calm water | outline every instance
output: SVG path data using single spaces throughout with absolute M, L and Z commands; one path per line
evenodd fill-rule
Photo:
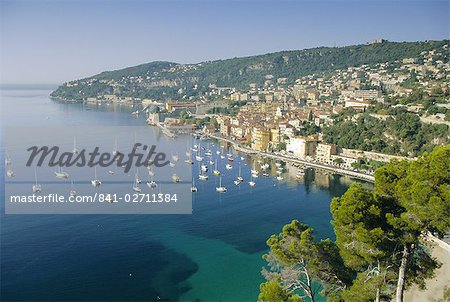
M 298 182 L 288 173 L 284 174 L 286 181 L 279 182 L 272 178 L 258 178 L 256 187 L 250 188 L 246 183 L 237 188 L 232 182 L 238 174 L 236 170 L 224 175 L 223 182 L 229 190 L 225 195 L 214 192 L 219 179 L 211 176 L 208 182 L 196 182 L 199 190 L 193 197 L 193 215 L 4 215 L 4 187 L 1 185 L 1 300 L 78 301 L 155 301 L 159 296 L 161 300 L 200 301 L 255 301 L 262 278 L 260 272 L 264 263 L 261 257 L 266 250 L 265 242 L 271 234 L 279 232 L 283 225 L 295 218 L 314 227 L 319 238 L 334 237 L 330 223 L 329 203 L 332 197 L 342 195 L 350 182 L 349 178 L 322 174 L 309 169 L 303 182 Z M 115 106 L 89 108 L 78 104 L 60 104 L 48 100 L 49 88 L 30 88 L 22 89 L 2 89 L 1 94 L 2 127 L 23 125 L 30 126 L 145 125 L 144 118 L 133 118 L 130 114 L 131 108 Z M 248 180 L 250 168 L 257 160 L 243 155 L 242 174 Z M 4 148 L 2 143 L 2 170 L 4 172 Z M 5 175 L 2 171 L 0 178 L 3 185 Z M 159 131 L 155 130 L 154 137 L 161 137 Z M 291 175 L 295 175 L 293 168 L 288 166 Z M 195 164 L 193 175 L 199 174 Z M 184 149 L 178 152 L 184 154 Z

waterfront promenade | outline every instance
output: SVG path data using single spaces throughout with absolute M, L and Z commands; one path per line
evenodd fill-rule
M 206 134 L 210 137 L 219 140 L 227 142 L 233 145 L 233 148 L 238 151 L 249 154 L 253 154 L 280 160 L 301 164 L 307 166 L 331 171 L 339 174 L 346 175 L 359 179 L 374 182 L 375 180 L 374 176 L 369 174 L 364 173 L 341 168 L 335 166 L 327 165 L 320 163 L 308 161 L 300 159 L 279 154 L 276 154 L 262 151 L 258 151 L 248 148 L 242 146 L 238 144 L 238 142 L 232 140 L 215 134 Z

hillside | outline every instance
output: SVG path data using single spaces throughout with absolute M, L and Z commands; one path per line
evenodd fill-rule
M 255 83 L 261 87 L 270 74 L 274 79 L 281 78 L 287 78 L 287 84 L 294 82 L 298 77 L 315 73 L 325 73 L 352 66 L 369 65 L 386 62 L 392 62 L 403 58 L 416 57 L 422 52 L 440 47 L 449 41 L 407 42 L 390 42 L 384 41 L 383 43 L 337 47 L 322 47 L 303 50 L 287 51 L 247 57 L 204 62 L 196 64 L 180 64 L 168 62 L 153 62 L 123 69 L 114 71 L 106 71 L 88 78 L 65 83 L 52 93 L 52 97 L 64 100 L 81 100 L 85 98 L 105 94 L 114 94 L 120 96 L 146 97 L 160 99 L 179 99 L 183 96 L 196 96 L 209 90 L 209 85 L 213 84 L 222 87 L 248 88 L 250 83 Z

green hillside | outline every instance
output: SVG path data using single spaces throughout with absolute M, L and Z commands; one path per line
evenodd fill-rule
M 368 65 L 398 60 L 403 58 L 416 57 L 422 52 L 441 47 L 449 41 L 443 41 L 409 42 L 385 42 L 376 44 L 339 47 L 322 47 L 304 50 L 286 51 L 255 56 L 205 62 L 196 64 L 181 64 L 166 62 L 153 62 L 119 70 L 103 72 L 88 78 L 70 82 L 70 85 L 63 85 L 51 94 L 54 97 L 67 100 L 80 100 L 84 98 L 109 93 L 124 96 L 145 97 L 161 99 L 178 99 L 183 95 L 194 96 L 208 90 L 208 85 L 213 84 L 222 87 L 248 88 L 250 83 L 263 84 L 267 75 L 271 75 L 275 78 L 288 78 L 288 83 L 292 83 L 299 77 L 314 73 L 324 73 L 352 66 Z M 183 92 L 178 91 L 182 88 Z

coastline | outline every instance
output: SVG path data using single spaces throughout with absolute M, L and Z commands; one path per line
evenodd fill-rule
M 352 171 L 336 167 L 308 161 L 281 155 L 277 154 L 260 151 L 256 151 L 242 146 L 235 141 L 223 137 L 218 135 L 212 134 L 207 134 L 207 136 L 215 139 L 227 142 L 231 144 L 235 150 L 248 154 L 259 155 L 265 157 L 269 157 L 275 159 L 283 160 L 283 161 L 296 163 L 315 168 L 322 169 L 334 172 L 339 174 L 346 175 L 359 179 L 371 182 L 374 182 L 375 180 L 374 176 L 360 172 Z

